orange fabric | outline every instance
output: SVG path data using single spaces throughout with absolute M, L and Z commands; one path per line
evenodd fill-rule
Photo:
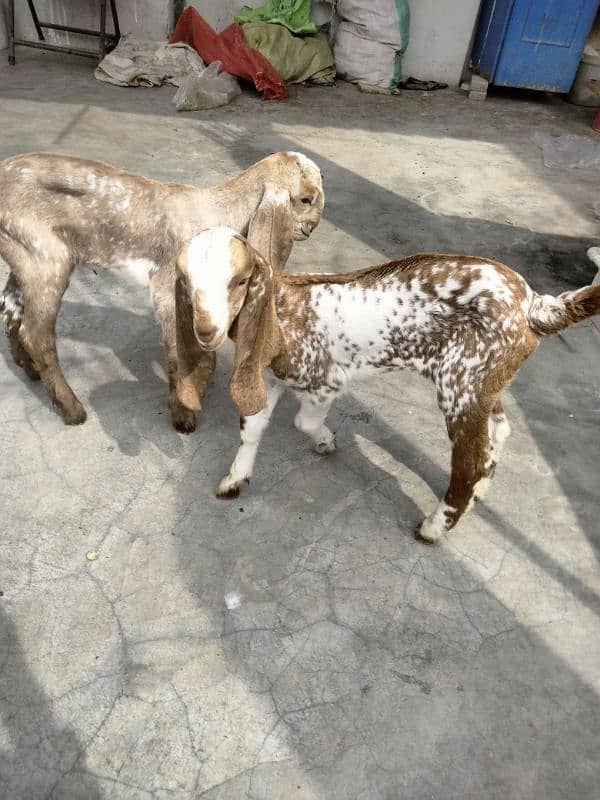
M 223 70 L 244 80 L 252 82 L 265 100 L 270 99 L 283 100 L 289 96 L 282 78 L 267 59 L 261 54 L 247 45 L 240 25 L 233 23 L 218 35 L 214 30 L 193 7 L 187 7 L 181 15 L 169 43 L 183 42 L 194 48 L 206 64 L 219 60 L 222 64 Z

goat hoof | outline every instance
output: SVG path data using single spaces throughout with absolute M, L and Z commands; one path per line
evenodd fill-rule
M 195 412 L 183 409 L 179 409 L 176 411 L 171 411 L 171 419 L 174 429 L 181 433 L 186 434 L 193 433 L 196 429 L 196 421 Z
M 424 543 L 430 545 L 436 544 L 439 538 L 437 535 L 433 535 L 429 532 L 427 524 L 427 520 L 423 520 L 416 528 L 414 532 L 415 539 Z
M 84 423 L 88 417 L 83 405 L 80 404 L 76 405 L 69 409 L 63 409 L 63 418 L 66 425 L 79 425 Z
M 35 381 L 40 381 L 40 375 L 36 368 L 31 360 L 24 358 L 17 363 L 23 369 L 30 380 Z
M 27 376 L 31 381 L 36 382 L 40 380 L 40 375 L 34 367 L 30 367 L 27 365 L 23 364 L 21 365 L 25 372 Z
M 333 453 L 336 449 L 335 443 L 333 440 L 329 442 L 327 441 L 317 443 L 315 447 L 316 453 L 320 455 L 325 455 Z
M 238 497 L 240 493 L 240 489 L 238 485 L 234 485 L 229 487 L 225 486 L 223 488 L 220 486 L 216 494 L 217 498 L 223 500 L 229 500 L 234 499 Z

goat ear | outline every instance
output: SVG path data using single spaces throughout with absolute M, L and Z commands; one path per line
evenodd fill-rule
M 293 246 L 294 227 L 290 197 L 288 192 L 273 184 L 266 184 L 262 199 L 251 219 L 249 224 L 247 240 L 267 261 L 275 272 L 283 272 Z
M 276 316 L 273 286 L 273 270 L 263 257 L 247 243 L 249 257 L 254 260 L 254 266 L 244 304 L 237 317 L 235 329 L 235 340 L 236 344 L 233 370 L 229 383 L 230 393 L 242 416 L 251 416 L 261 411 L 267 404 L 267 390 L 262 374 L 264 370 L 278 353 L 280 348 L 280 336 Z

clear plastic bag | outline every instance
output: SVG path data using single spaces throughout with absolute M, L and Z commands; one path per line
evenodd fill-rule
M 221 71 L 221 62 L 215 61 L 203 70 L 190 72 L 181 82 L 178 90 L 173 98 L 173 102 L 176 106 L 177 111 L 192 111 L 212 108 L 228 104 L 242 93 L 237 79 L 228 73 Z

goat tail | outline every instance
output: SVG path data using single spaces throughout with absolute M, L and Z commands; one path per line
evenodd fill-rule
M 588 249 L 587 254 L 590 259 L 598 268 L 598 273 L 592 284 L 581 289 L 563 293 L 557 296 L 532 294 L 528 312 L 528 323 L 531 330 L 538 335 L 551 335 L 559 332 L 594 315 L 600 314 L 600 247 L 593 247 Z
M 538 295 L 534 293 L 530 303 L 528 314 L 528 323 L 531 330 L 538 335 L 551 335 L 559 332 L 594 315 L 600 314 L 600 285 L 595 286 L 591 285 L 575 291 L 565 292 L 556 297 L 549 295 Z

